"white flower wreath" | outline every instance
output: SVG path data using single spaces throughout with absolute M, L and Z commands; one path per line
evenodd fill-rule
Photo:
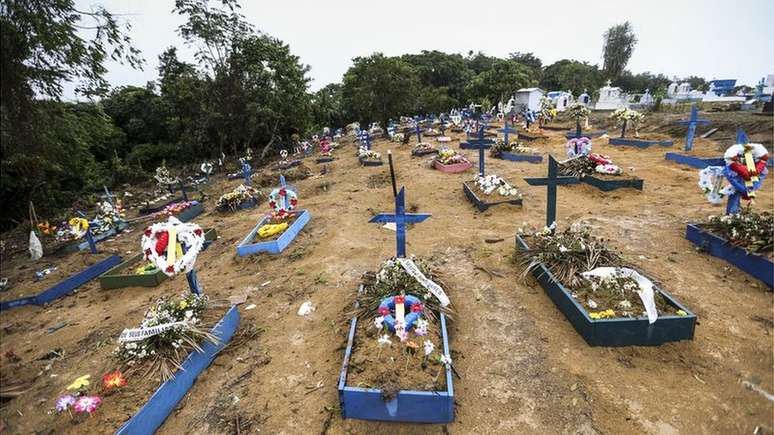
M 147 228 L 143 235 L 141 245 L 146 260 L 151 262 L 164 273 L 171 277 L 179 273 L 186 273 L 193 269 L 196 259 L 204 244 L 204 235 L 200 226 L 192 223 L 183 223 L 174 217 L 169 217 L 168 221 L 154 224 Z M 169 264 L 167 257 L 169 238 L 169 230 L 174 228 L 176 235 L 176 240 L 180 243 L 183 252 L 181 256 L 176 256 L 173 264 Z

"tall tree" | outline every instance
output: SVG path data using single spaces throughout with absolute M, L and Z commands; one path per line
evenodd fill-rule
M 537 84 L 537 79 L 533 69 L 524 65 L 511 60 L 495 59 L 492 63 L 490 68 L 481 72 L 472 79 L 468 85 L 467 90 L 468 100 L 482 104 L 485 99 L 494 104 L 500 101 L 506 101 L 520 88 L 531 86 Z
M 622 24 L 613 26 L 603 33 L 603 68 L 608 77 L 612 79 L 616 79 L 622 75 L 632 55 L 635 46 L 637 42 L 636 36 L 630 23 L 627 21 Z
M 416 96 L 419 85 L 419 80 L 415 71 L 409 64 L 399 58 L 386 57 L 379 52 L 367 57 L 357 57 L 353 59 L 353 64 L 344 75 L 342 94 L 345 109 L 356 119 L 362 122 L 380 121 L 384 127 L 390 118 L 402 115 L 410 115 L 416 108 Z
M 585 89 L 590 93 L 596 90 L 603 84 L 603 78 L 601 72 L 596 65 L 591 65 L 585 62 L 581 62 L 567 59 L 564 59 L 547 66 L 544 70 L 542 79 L 540 85 L 548 91 L 554 91 L 558 90 L 567 91 L 572 91 L 576 96 L 581 94 Z

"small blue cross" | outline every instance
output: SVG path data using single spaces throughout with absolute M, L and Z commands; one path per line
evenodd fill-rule
M 508 125 L 508 117 L 507 115 L 504 119 L 504 127 L 502 128 L 497 131 L 504 134 L 504 142 L 506 146 L 509 145 L 509 134 L 517 134 L 519 130 Z
M 726 214 L 736 214 L 740 212 L 741 206 L 742 193 L 737 189 L 734 193 L 729 195 L 726 210 Z M 736 134 L 736 144 L 745 145 L 749 143 L 749 139 L 746 133 L 740 128 L 738 128 Z
M 186 275 L 189 286 L 191 292 L 197 295 L 202 295 L 203 291 L 198 281 L 196 271 L 197 270 L 193 269 L 186 274 Z
M 558 176 L 558 165 L 553 156 L 549 155 L 548 174 L 548 178 L 523 178 L 529 185 L 536 186 L 547 186 L 547 202 L 546 225 L 549 228 L 556 220 L 556 211 L 557 185 L 579 184 L 580 180 L 575 177 Z
M 251 186 L 252 185 L 251 176 L 251 169 L 252 169 L 249 163 L 245 160 L 242 164 L 242 174 L 245 181 L 245 185 L 247 186 Z
M 114 199 L 115 197 L 105 185 L 103 185 L 103 190 L 104 188 L 106 198 L 109 203 L 114 207 L 115 206 Z
M 477 148 L 479 152 L 479 175 L 483 177 L 485 173 L 485 149 L 490 148 L 495 142 L 490 139 L 485 139 L 484 135 L 485 129 L 485 125 L 481 125 L 478 130 L 478 138 L 467 142 L 470 148 Z
M 97 254 L 98 252 L 96 245 L 96 241 L 94 240 L 93 235 L 91 228 L 92 222 L 89 222 L 89 226 L 86 231 L 85 235 L 90 248 L 90 252 L 93 254 Z M 86 214 L 80 211 L 81 210 L 76 210 L 77 214 L 81 216 L 82 218 L 86 218 Z
M 418 117 L 416 117 L 415 120 L 415 131 L 417 136 L 418 142 L 419 143 L 421 143 L 422 142 L 421 131 L 422 128 L 421 123 Z
M 359 139 L 362 145 L 364 145 L 369 151 L 371 147 L 370 139 L 371 140 L 370 134 L 365 130 L 361 130 L 360 134 L 359 135 Z
M 711 123 L 709 120 L 703 119 L 698 119 L 698 108 L 694 103 L 692 106 L 690 118 L 686 120 L 677 121 L 676 123 L 680 125 L 687 125 L 688 128 L 684 150 L 687 151 L 691 151 L 693 146 L 693 142 L 697 126 L 698 125 L 707 125 Z
M 395 199 L 395 214 L 389 214 L 383 213 L 375 216 L 368 222 L 373 223 L 385 223 L 394 222 L 396 225 L 396 234 L 397 256 L 402 258 L 406 256 L 406 224 L 411 223 L 419 223 L 429 218 L 432 214 L 424 213 L 405 213 L 405 189 L 403 186 Z

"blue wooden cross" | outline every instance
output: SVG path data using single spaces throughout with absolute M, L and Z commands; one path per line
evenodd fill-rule
M 549 155 L 548 174 L 548 178 L 523 178 L 529 185 L 538 186 L 547 186 L 547 202 L 546 225 L 549 228 L 556 220 L 556 211 L 557 185 L 579 184 L 580 180 L 575 177 L 558 176 L 558 165 L 553 156 Z
M 700 125 L 707 125 L 711 123 L 709 120 L 703 119 L 698 119 L 698 108 L 694 103 L 692 106 L 690 118 L 686 120 L 677 121 L 676 123 L 682 125 L 687 125 L 688 128 L 684 150 L 687 151 L 691 151 L 693 146 L 693 142 L 697 126 Z
M 361 130 L 360 134 L 359 135 L 359 139 L 362 145 L 364 145 L 369 151 L 371 148 L 371 144 L 370 142 L 371 138 L 369 133 L 365 130 Z
M 245 181 L 244 183 L 247 187 L 252 185 L 251 176 L 251 169 L 252 169 L 249 163 L 245 160 L 243 160 L 242 165 L 242 174 Z
M 90 252 L 93 254 L 99 253 L 96 246 L 96 241 L 94 240 L 93 235 L 91 229 L 92 222 L 89 222 L 89 225 L 86 231 L 86 238 L 90 248 Z M 86 218 L 86 214 L 76 209 L 77 214 L 79 214 L 82 218 Z
M 406 257 L 406 224 L 411 223 L 419 223 L 429 218 L 432 214 L 424 213 L 405 213 L 405 189 L 403 186 L 395 199 L 395 214 L 382 213 L 375 216 L 368 222 L 373 223 L 387 223 L 392 222 L 396 224 L 396 231 L 397 257 Z
M 483 177 L 485 173 L 485 149 L 489 148 L 496 141 L 484 138 L 485 125 L 481 125 L 478 130 L 478 138 L 473 140 L 469 140 L 467 143 L 470 148 L 477 148 L 479 152 L 479 175 Z
M 111 206 L 115 207 L 114 199 L 115 197 L 105 185 L 103 185 L 103 187 L 107 201 L 111 204 Z
M 421 131 L 422 128 L 421 123 L 418 117 L 415 117 L 415 131 L 417 136 L 418 142 L 419 143 L 421 143 L 422 142 Z
M 509 134 L 517 134 L 519 130 L 508 125 L 508 117 L 507 115 L 504 119 L 504 127 L 502 128 L 497 131 L 504 134 L 504 142 L 506 146 L 509 145 Z
M 189 286 L 191 292 L 197 295 L 201 295 L 203 292 L 203 290 L 199 284 L 195 269 L 193 269 L 186 274 L 186 275 Z

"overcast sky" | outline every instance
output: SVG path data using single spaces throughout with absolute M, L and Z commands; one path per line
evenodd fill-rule
M 353 57 L 367 55 L 377 51 L 392 55 L 432 50 L 465 53 L 471 50 L 502 57 L 513 51 L 533 52 L 547 64 L 566 58 L 601 64 L 602 33 L 611 26 L 629 19 L 639 40 L 628 67 L 634 73 L 648 71 L 674 76 L 698 75 L 710 79 L 737 79 L 739 84 L 754 84 L 767 74 L 774 74 L 774 0 L 580 1 L 576 0 L 508 1 L 501 4 L 453 0 L 430 2 L 398 0 L 373 2 L 360 1 L 288 0 L 282 1 L 242 0 L 242 12 L 256 28 L 289 44 L 292 52 L 311 67 L 312 90 L 341 80 Z M 157 78 L 158 55 L 168 46 L 178 46 L 182 57 L 193 61 L 192 50 L 185 46 L 175 31 L 184 19 L 171 13 L 174 0 L 76 0 L 79 9 L 100 3 L 132 24 L 131 36 L 147 61 L 141 72 L 119 64 L 110 64 L 107 78 L 112 85 L 142 85 Z M 66 97 L 73 98 L 72 90 L 68 89 Z

